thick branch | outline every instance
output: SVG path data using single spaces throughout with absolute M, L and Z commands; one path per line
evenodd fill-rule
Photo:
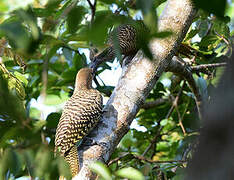
M 128 132 L 130 124 L 135 117 L 142 104 L 167 66 L 184 37 L 191 23 L 195 12 L 190 1 L 188 0 L 168 0 L 167 4 L 159 20 L 158 26 L 160 31 L 164 31 L 169 30 L 173 32 L 173 35 L 164 39 L 153 39 L 149 45 L 153 55 L 153 61 L 146 58 L 140 50 L 128 66 L 123 67 L 122 74 L 117 85 L 104 109 L 103 117 L 97 128 L 94 131 L 95 137 L 93 138 L 98 144 L 86 149 L 79 150 L 81 166 L 80 174 L 75 178 L 80 180 L 89 179 L 94 177 L 88 167 L 93 161 L 99 160 L 107 163 L 109 159 L 122 137 Z

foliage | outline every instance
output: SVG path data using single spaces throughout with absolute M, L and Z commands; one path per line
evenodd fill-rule
M 61 105 L 69 96 L 77 71 L 88 64 L 90 60 L 85 52 L 90 48 L 103 48 L 106 37 L 112 26 L 142 18 L 146 25 L 153 33 L 151 37 L 165 37 L 168 33 L 163 34 L 157 33 L 157 14 L 155 9 L 160 12 L 166 0 L 134 1 L 117 0 L 117 1 L 98 0 L 95 8 L 90 8 L 86 0 L 80 0 L 77 5 L 77 0 L 50 0 L 46 1 L 32 0 L 32 4 L 25 7 L 12 9 L 12 5 L 5 1 L 0 1 L 0 134 L 0 179 L 15 179 L 21 177 L 37 177 L 41 179 L 56 179 L 60 174 L 70 178 L 67 167 L 62 158 L 53 158 L 55 128 L 61 115 Z M 112 160 L 118 159 L 108 167 L 98 163 L 93 165 L 92 169 L 104 179 L 115 178 L 144 179 L 153 179 L 162 177 L 182 179 L 186 162 L 191 155 L 195 139 L 199 133 L 200 124 L 196 114 L 196 107 L 193 95 L 185 82 L 172 74 L 166 72 L 148 96 L 146 103 L 160 99 L 166 99 L 166 102 L 149 109 L 141 109 L 134 121 L 137 122 L 121 141 L 112 156 Z M 219 62 L 219 57 L 229 55 L 231 51 L 231 41 L 229 25 L 230 17 L 224 15 L 224 5 L 222 10 L 218 11 L 214 8 L 207 12 L 200 10 L 184 40 L 183 51 L 190 50 L 186 57 L 193 65 Z M 208 74 L 200 73 L 200 77 L 194 74 L 204 99 L 208 100 L 210 91 L 215 87 L 222 72 L 222 68 L 216 69 L 210 69 Z M 109 97 L 114 87 L 97 79 L 95 83 L 97 88 L 104 94 Z M 48 108 L 54 107 L 53 111 L 47 116 L 44 109 L 40 109 L 39 105 L 32 106 L 36 99 L 41 105 L 46 104 Z M 100 75 L 106 70 L 112 68 L 108 62 L 97 69 Z M 179 100 L 176 106 L 172 106 L 174 99 L 179 95 Z M 222 17 L 222 19 L 208 13 L 209 11 Z M 150 56 L 147 48 L 143 50 Z M 191 61 L 192 57 L 196 57 L 195 61 Z M 198 7 L 201 2 L 197 1 Z M 145 150 L 150 146 L 149 151 Z M 158 161 L 165 161 L 163 164 Z

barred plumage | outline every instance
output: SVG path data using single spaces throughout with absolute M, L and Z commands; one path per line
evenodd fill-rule
M 141 42 L 142 42 L 144 38 L 146 38 L 149 32 L 149 31 L 142 21 L 137 21 L 137 22 L 130 24 L 124 24 L 117 27 L 110 33 L 107 43 L 108 47 L 103 51 L 101 53 L 94 57 L 92 65 L 92 66 L 95 70 L 99 64 L 100 65 L 103 62 L 113 60 L 117 53 L 118 49 L 121 54 L 126 56 L 133 55 L 141 48 Z
M 102 97 L 99 91 L 93 89 L 91 85 L 92 81 L 92 69 L 88 68 L 82 68 L 78 73 L 76 79 L 75 89 L 73 94 L 71 98 L 67 102 L 65 106 L 56 131 L 55 144 L 55 150 L 59 150 L 60 154 L 65 157 L 70 166 L 72 172 L 72 176 L 75 176 L 78 172 L 79 167 L 77 149 L 76 143 L 89 133 L 96 124 L 100 120 L 102 111 Z

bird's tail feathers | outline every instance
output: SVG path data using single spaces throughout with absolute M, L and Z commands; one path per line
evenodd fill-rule
M 72 175 L 72 177 L 76 176 L 79 172 L 79 164 L 77 147 L 75 144 L 66 155 L 65 158 L 65 159 L 68 163 L 69 164 Z

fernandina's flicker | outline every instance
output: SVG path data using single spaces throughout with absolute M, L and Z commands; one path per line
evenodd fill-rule
M 118 52 L 122 55 L 128 56 L 133 55 L 135 55 L 137 51 L 141 48 L 142 42 L 146 39 L 149 34 L 149 31 L 143 23 L 142 21 L 137 21 L 133 23 L 119 25 L 119 26 L 113 29 L 110 34 L 107 41 L 107 45 L 108 47 L 103 51 L 94 57 L 93 60 L 91 67 L 95 69 L 102 63 L 106 61 L 110 61 L 114 59 L 114 57 L 116 57 Z
M 104 62 L 113 60 L 116 57 L 118 52 L 122 55 L 127 56 L 131 56 L 136 54 L 139 49 L 144 48 L 146 48 L 143 46 L 147 46 L 147 43 L 152 35 L 151 36 L 150 31 L 143 22 L 143 21 L 139 20 L 128 24 L 123 24 L 113 29 L 109 35 L 107 42 L 107 48 L 105 49 L 100 53 L 95 56 L 92 60 L 91 66 L 95 71 L 99 65 Z M 191 54 L 191 50 L 182 43 L 179 49 L 178 50 L 178 54 L 181 54 L 187 56 Z
M 102 108 L 103 103 L 102 102 L 102 96 L 100 92 L 92 88 L 93 70 L 90 68 L 83 68 L 77 73 L 74 92 L 70 99 L 67 102 L 62 113 L 59 123 L 56 130 L 55 145 L 55 151 L 59 151 L 60 155 L 63 156 L 68 163 L 70 167 L 73 177 L 78 174 L 79 170 L 79 164 L 77 148 L 77 142 L 86 136 L 95 126 L 101 118 Z

